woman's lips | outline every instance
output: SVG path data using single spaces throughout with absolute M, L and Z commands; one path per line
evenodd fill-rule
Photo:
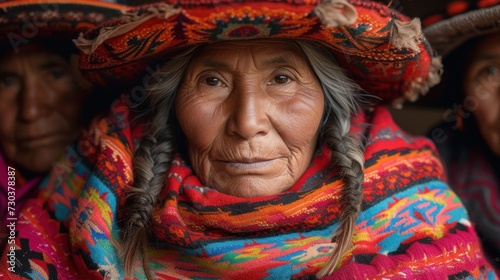
M 50 134 L 45 134 L 43 135 L 26 137 L 18 139 L 18 143 L 21 148 L 31 149 L 43 146 L 53 145 L 54 144 L 58 144 L 62 142 L 66 139 L 67 135 L 62 133 L 54 133 Z
M 232 161 L 226 162 L 230 165 L 229 166 L 237 168 L 245 168 L 252 169 L 261 168 L 266 166 L 271 163 L 272 160 L 254 160 L 250 161 Z
M 273 165 L 277 159 L 243 159 L 241 160 L 235 160 L 223 161 L 225 160 L 216 161 L 215 164 L 222 168 L 225 171 L 233 175 L 240 175 L 247 174 L 245 175 L 254 174 L 261 174 L 267 172 Z

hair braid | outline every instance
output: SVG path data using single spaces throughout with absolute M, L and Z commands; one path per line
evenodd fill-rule
M 152 280 L 147 261 L 147 255 L 145 250 L 148 246 L 147 228 L 150 222 L 150 218 L 157 201 L 156 198 L 163 188 L 172 157 L 173 147 L 173 140 L 169 128 L 165 124 L 165 127 L 157 127 L 144 136 L 134 158 L 134 186 L 128 189 L 126 197 L 126 207 L 125 218 L 123 222 L 123 246 L 122 255 L 127 275 L 130 275 L 135 262 L 138 256 L 142 263 L 147 278 Z
M 322 46 L 314 43 L 298 41 L 322 85 L 326 101 L 325 108 L 324 121 L 321 130 L 322 141 L 328 146 L 332 154 L 332 167 L 338 167 L 340 176 L 343 180 L 344 184 L 340 193 L 341 213 L 339 224 L 332 237 L 336 239 L 337 245 L 334 249 L 332 255 L 326 264 L 317 274 L 319 278 L 331 274 L 341 261 L 343 256 L 351 247 L 354 230 L 355 222 L 360 212 L 362 200 L 362 184 L 364 180 L 363 166 L 364 162 L 364 145 L 359 137 L 349 134 L 351 120 L 351 116 L 358 112 L 360 104 L 364 102 L 367 95 L 363 95 L 360 87 L 347 77 L 343 70 L 336 62 L 331 53 Z
M 157 197 L 165 185 L 166 179 L 175 150 L 171 116 L 172 116 L 175 93 L 181 81 L 184 72 L 192 56 L 193 48 L 176 56 L 162 65 L 161 70 L 155 73 L 151 78 L 157 81 L 148 88 L 150 95 L 150 104 L 154 104 L 151 111 L 151 124 L 147 132 L 143 137 L 135 153 L 133 161 L 134 175 L 134 184 L 127 189 L 125 204 L 124 217 L 121 224 L 122 228 L 122 234 L 120 252 L 124 265 L 126 277 L 130 277 L 133 273 L 135 263 L 139 258 L 147 278 L 152 279 L 147 257 L 147 248 L 149 247 L 148 228 L 155 207 L 157 203 Z
M 151 274 L 148 267 L 146 250 L 149 245 L 147 228 L 150 223 L 152 212 L 157 202 L 156 197 L 164 186 L 166 177 L 175 148 L 171 128 L 169 124 L 176 89 L 180 82 L 185 69 L 193 54 L 193 48 L 182 55 L 177 56 L 166 63 L 163 67 L 161 82 L 151 89 L 152 104 L 155 109 L 152 113 L 152 125 L 149 131 L 143 138 L 134 158 L 134 186 L 128 191 L 125 206 L 127 210 L 122 224 L 123 233 L 121 251 L 127 276 L 132 275 L 134 263 L 137 259 L 141 260 L 147 278 L 151 280 Z M 299 41 L 289 41 L 298 44 L 308 58 L 323 87 L 326 101 L 324 123 L 321 129 L 324 143 L 328 145 L 332 152 L 332 166 L 337 166 L 345 183 L 341 192 L 342 213 L 338 227 L 334 234 L 338 244 L 326 266 L 316 275 L 320 277 L 331 273 L 342 259 L 343 254 L 350 248 L 355 222 L 360 210 L 361 201 L 361 184 L 364 178 L 363 171 L 363 146 L 358 139 L 348 133 L 350 126 L 350 118 L 358 109 L 359 102 L 362 98 L 360 88 L 346 76 L 327 50 L 318 44 Z
M 362 200 L 362 184 L 364 179 L 363 164 L 359 159 L 364 149 L 359 141 L 348 134 L 343 136 L 338 129 L 335 129 L 336 125 L 328 123 L 329 128 L 325 131 L 326 143 L 331 151 L 335 166 L 339 168 L 339 173 L 344 182 L 344 184 L 340 193 L 341 209 L 342 214 L 339 221 L 339 225 L 333 234 L 333 238 L 336 239 L 337 245 L 327 263 L 317 275 L 319 277 L 323 277 L 330 274 L 337 266 L 341 262 L 343 254 L 350 249 L 354 228 L 355 222 L 360 212 Z

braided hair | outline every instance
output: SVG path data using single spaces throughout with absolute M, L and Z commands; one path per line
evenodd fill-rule
M 163 188 L 173 155 L 178 148 L 175 144 L 173 111 L 175 95 L 187 66 L 199 47 L 193 47 L 185 52 L 174 56 L 162 65 L 161 69 L 152 77 L 159 82 L 150 87 L 150 104 L 154 104 L 151 109 L 151 125 L 141 141 L 133 159 L 134 184 L 128 189 L 125 204 L 124 218 L 121 224 L 122 230 L 122 238 L 120 248 L 120 255 L 124 262 L 126 276 L 132 275 L 134 264 L 137 259 L 141 260 L 147 279 L 152 279 L 147 260 L 148 236 L 147 229 L 150 224 L 153 210 L 157 203 L 157 197 Z M 359 104 L 361 100 L 360 87 L 346 76 L 342 68 L 338 66 L 330 52 L 324 47 L 318 44 L 304 41 L 286 40 L 287 43 L 298 45 L 308 59 L 322 86 L 326 102 L 321 131 L 321 144 L 326 144 L 332 151 L 332 167 L 338 168 L 344 182 L 341 194 L 341 204 L 342 213 L 337 230 L 332 234 L 337 244 L 328 263 L 317 275 L 321 277 L 330 274 L 340 262 L 344 253 L 350 249 L 355 221 L 359 213 L 362 199 L 361 186 L 363 180 L 364 148 L 360 138 L 349 133 L 351 118 L 359 109 Z
M 157 197 L 165 184 L 167 173 L 176 150 L 171 119 L 173 106 L 177 89 L 181 82 L 185 70 L 194 54 L 195 47 L 180 53 L 169 59 L 162 65 L 161 70 L 154 73 L 150 79 L 156 82 L 147 82 L 146 87 L 150 94 L 150 108 L 151 120 L 149 129 L 143 137 L 134 155 L 133 164 L 134 184 L 128 188 L 126 195 L 124 217 L 121 222 L 122 232 L 122 241 L 119 247 L 120 256 L 124 263 L 126 276 L 131 276 L 135 262 L 138 257 L 142 263 L 147 279 L 152 279 L 148 264 L 146 251 L 149 246 L 147 229 L 149 225 L 154 208 L 157 203 Z
M 359 111 L 359 104 L 363 102 L 360 87 L 346 76 L 342 68 L 336 64 L 332 55 L 323 47 L 317 44 L 306 42 L 298 42 L 308 59 L 322 86 L 326 102 L 320 139 L 328 146 L 332 153 L 331 160 L 332 167 L 337 167 L 344 182 L 343 188 L 340 193 L 341 209 L 342 214 L 340 218 L 339 225 L 333 235 L 336 240 L 337 244 L 328 262 L 317 274 L 318 278 L 331 274 L 340 262 L 343 255 L 351 246 L 355 222 L 360 212 L 362 199 L 362 183 L 364 179 L 363 167 L 364 163 L 364 146 L 360 137 L 349 133 L 352 115 Z

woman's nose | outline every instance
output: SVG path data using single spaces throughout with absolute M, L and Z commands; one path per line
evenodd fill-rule
M 22 91 L 19 97 L 19 118 L 24 121 L 33 121 L 41 117 L 43 117 L 49 114 L 51 109 L 51 105 L 53 102 L 53 96 L 49 93 L 51 93 L 51 89 L 46 86 L 44 82 L 33 79 L 26 79 L 23 85 Z
M 232 91 L 230 99 L 233 101 L 228 104 L 231 113 L 227 125 L 228 133 L 232 135 L 237 135 L 242 138 L 249 139 L 259 135 L 265 135 L 269 132 L 271 125 L 269 118 L 269 110 L 270 104 L 265 93 L 261 90 L 254 87 L 251 89 L 247 86 L 239 86 Z

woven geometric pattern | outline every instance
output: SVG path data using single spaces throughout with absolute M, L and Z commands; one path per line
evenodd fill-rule
M 332 234 L 339 220 L 339 192 L 342 188 L 342 182 L 330 165 L 330 151 L 324 147 L 318 151 L 309 168 L 290 190 L 273 196 L 250 198 L 232 197 L 203 186 L 180 154 L 174 159 L 164 188 L 158 197 L 160 202 L 154 212 L 149 232 L 152 247 L 148 252 L 150 270 L 157 279 L 232 279 L 240 277 L 247 279 L 284 279 L 313 277 L 326 262 L 333 248 Z M 426 139 L 412 137 L 397 128 L 386 109 L 378 108 L 368 115 L 363 113 L 353 120 L 354 125 L 369 123 L 364 133 L 367 142 L 362 211 L 356 222 L 352 249 L 343 257 L 343 266 L 331 275 L 331 279 L 365 279 L 381 277 L 396 278 L 402 275 L 409 279 L 458 277 L 493 278 L 492 270 L 484 258 L 474 231 L 461 202 L 444 181 L 445 174 L 432 144 Z M 144 133 L 144 121 L 131 113 L 98 120 L 61 165 L 68 167 L 55 170 L 45 182 L 39 197 L 30 202 L 20 215 L 15 250 L 17 269 L 11 276 L 14 280 L 21 276 L 42 279 L 121 279 L 125 274 L 115 246 L 120 239 L 119 219 L 126 186 L 132 182 L 131 160 L 137 141 Z M 137 279 L 142 279 L 144 275 L 139 262 L 135 271 Z M 1 271 L 6 271 L 7 259 L 4 253 L 0 263 Z
M 0 34 L 2 34 L 0 42 L 4 43 L 7 40 L 14 44 L 25 43 L 34 38 L 46 37 L 74 39 L 81 33 L 104 21 L 121 16 L 128 8 L 123 5 L 109 3 L 104 1 L 88 0 L 45 1 L 29 0 L 15 0 L 13 1 L 1 1 L 0 6 Z
M 87 54 L 81 57 L 80 63 L 83 74 L 90 80 L 99 84 L 123 85 L 123 83 L 133 83 L 142 79 L 147 65 L 155 65 L 164 58 L 180 49 L 195 45 L 231 40 L 274 38 L 302 39 L 317 42 L 324 45 L 331 51 L 338 63 L 346 69 L 354 80 L 366 91 L 389 103 L 395 99 L 414 98 L 416 84 L 427 85 L 428 76 L 437 71 L 432 64 L 432 55 L 429 47 L 419 28 L 420 22 L 411 22 L 410 19 L 380 3 L 364 0 L 351 0 L 347 3 L 353 6 L 358 15 L 354 23 L 327 27 L 317 15 L 315 9 L 321 1 L 202 1 L 196 5 L 191 1 L 172 1 L 176 4 L 162 3 L 143 6 L 131 11 L 119 21 L 108 23 L 100 29 L 91 30 L 78 40 L 77 45 Z M 410 26 L 417 28 L 412 34 L 401 38 L 400 42 L 412 44 L 413 48 L 396 45 L 391 40 Z

